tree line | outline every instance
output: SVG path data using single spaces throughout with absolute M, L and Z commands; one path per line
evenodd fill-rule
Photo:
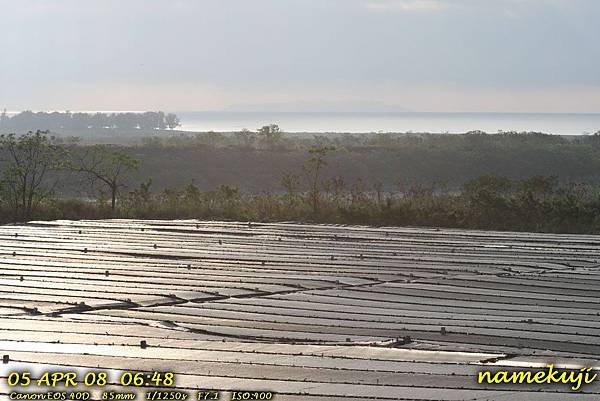
M 490 134 L 483 131 L 470 131 L 463 134 L 437 134 L 408 132 L 404 133 L 323 133 L 318 134 L 302 133 L 285 133 L 277 124 L 270 124 L 253 131 L 246 129 L 237 132 L 227 133 L 210 131 L 198 133 L 180 133 L 176 135 L 149 135 L 137 141 L 140 145 L 164 148 L 191 147 L 209 146 L 219 148 L 228 148 L 232 147 L 255 150 L 267 150 L 290 151 L 297 149 L 303 149 L 316 143 L 325 146 L 334 146 L 340 149 L 374 151 L 385 149 L 425 149 L 459 151 L 513 150 L 521 148 L 546 150 L 552 147 L 600 147 L 600 130 L 592 135 L 569 136 L 551 135 L 540 132 L 526 132 L 506 131 Z
M 141 130 L 174 129 L 180 125 L 180 121 L 177 115 L 170 113 L 166 114 L 162 111 L 138 113 L 129 112 L 125 113 L 99 113 L 69 112 L 39 112 L 25 111 L 11 116 L 4 110 L 0 115 L 0 132 L 21 132 L 41 130 L 59 131 L 66 130 L 111 129 L 130 130 L 137 129 Z
M 19 136 L 14 135 L 0 135 L 0 148 L 2 176 L 0 183 L 0 217 L 5 221 L 26 221 L 31 219 L 132 218 L 205 218 L 250 221 L 304 221 L 341 224 L 406 225 L 529 231 L 582 233 L 600 233 L 600 187 L 597 183 L 567 181 L 546 175 L 534 175 L 518 179 L 483 173 L 467 180 L 463 184 L 451 187 L 441 183 L 412 182 L 395 189 L 388 188 L 377 178 L 349 180 L 343 175 L 332 175 L 329 169 L 342 149 L 332 145 L 314 142 L 303 150 L 303 160 L 299 167 L 289 171 L 279 170 L 280 190 L 242 191 L 238 186 L 222 183 L 209 190 L 200 188 L 191 175 L 185 185 L 156 188 L 151 177 L 142 180 L 133 178 L 141 165 L 137 148 L 106 145 L 85 146 L 51 137 L 48 132 L 38 131 Z M 95 190 L 95 199 L 61 195 L 56 185 L 66 178 L 81 185 L 87 181 Z
M 144 181 L 152 177 L 154 189 L 159 190 L 172 186 L 184 186 L 192 176 L 201 190 L 210 190 L 221 184 L 236 186 L 247 192 L 259 192 L 263 190 L 284 191 L 280 174 L 296 172 L 301 169 L 309 149 L 313 146 L 335 148 L 322 172 L 329 177 L 342 177 L 347 183 L 354 183 L 361 179 L 367 182 L 379 181 L 385 191 L 402 192 L 408 187 L 415 184 L 446 186 L 457 190 L 468 181 L 482 175 L 496 175 L 518 180 L 537 175 L 556 176 L 559 182 L 578 181 L 589 183 L 600 183 L 600 134 L 585 136 L 565 137 L 532 132 L 528 133 L 505 132 L 497 134 L 487 134 L 475 131 L 463 134 L 347 134 L 305 135 L 284 133 L 278 126 L 266 126 L 254 131 L 245 130 L 230 134 L 214 132 L 150 137 L 140 140 L 133 148 L 142 163 L 137 179 Z

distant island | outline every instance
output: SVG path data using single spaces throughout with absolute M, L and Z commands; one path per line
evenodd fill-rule
M 316 112 L 325 113 L 386 113 L 411 112 L 412 110 L 402 107 L 378 101 L 366 101 L 347 100 L 345 101 L 299 101 L 289 102 L 267 103 L 235 104 L 229 106 L 222 112 L 231 112 L 292 113 L 314 113 Z

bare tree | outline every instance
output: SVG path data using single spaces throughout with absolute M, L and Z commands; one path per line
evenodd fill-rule
M 308 151 L 310 155 L 307 163 L 302 167 L 305 173 L 308 181 L 309 189 L 308 195 L 310 204 L 313 210 L 313 213 L 316 214 L 319 206 L 321 196 L 321 192 L 320 188 L 322 184 L 320 175 L 323 167 L 327 166 L 326 156 L 335 150 L 335 147 L 313 146 Z
M 282 184 L 286 191 L 285 197 L 287 201 L 289 206 L 291 207 L 295 206 L 298 195 L 298 191 L 300 186 L 300 182 L 299 177 L 295 174 L 285 174 L 282 178 Z
M 48 131 L 38 131 L 19 136 L 12 134 L 0 136 L 0 150 L 3 156 L 4 166 L 2 181 L 2 191 L 6 200 L 13 210 L 15 220 L 21 219 L 26 220 L 30 219 L 33 211 L 37 205 L 51 194 L 54 186 L 47 181 L 49 171 L 58 169 L 65 164 L 64 149 L 53 143 L 54 137 L 48 137 Z
M 120 147 L 109 145 L 95 145 L 86 149 L 84 153 L 79 156 L 75 169 L 80 172 L 87 173 L 94 182 L 99 182 L 107 186 L 111 194 L 111 208 L 114 212 L 116 208 L 116 201 L 119 190 L 125 186 L 124 182 L 128 174 L 138 169 L 139 165 L 139 161 L 130 155 Z

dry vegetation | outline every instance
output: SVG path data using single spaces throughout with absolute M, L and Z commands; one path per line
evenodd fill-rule
M 477 133 L 460 136 L 380 136 L 365 138 L 358 147 L 352 148 L 353 138 L 328 137 L 311 140 L 284 137 L 275 125 L 261 128 L 259 139 L 245 147 L 237 136 L 238 145 L 223 145 L 234 139 L 222 136 L 207 148 L 199 142 L 202 137 L 187 137 L 175 146 L 150 144 L 139 147 L 96 145 L 83 146 L 49 137 L 47 132 L 0 136 L 0 222 L 18 222 L 32 220 L 119 218 L 200 219 L 252 220 L 265 222 L 286 221 L 351 224 L 444 227 L 543 232 L 596 234 L 600 232 L 600 192 L 593 169 L 598 162 L 599 135 L 572 140 L 535 134 L 505 134 L 496 136 Z M 209 177 L 219 183 L 210 191 L 195 181 L 196 169 L 211 168 L 211 159 L 201 155 L 223 152 L 222 169 L 235 176 L 237 185 L 228 185 L 221 172 L 202 172 L 201 177 Z M 399 175 L 393 163 L 405 157 L 414 164 L 420 156 L 424 158 L 410 169 L 424 170 L 418 180 L 398 184 L 396 189 L 390 186 L 390 175 Z M 453 170 L 442 163 L 455 162 L 464 155 L 478 155 L 478 161 L 466 161 L 455 178 L 453 185 L 428 183 L 427 174 L 443 174 Z M 340 166 L 372 163 L 374 158 L 378 163 L 370 179 L 351 179 L 352 173 L 335 174 Z M 537 169 L 526 169 L 524 164 L 533 162 L 538 170 L 552 165 L 563 170 L 563 176 L 532 175 Z M 153 176 L 147 177 L 149 167 L 159 169 L 158 178 L 167 174 L 171 187 L 156 186 Z M 249 177 L 258 177 L 264 185 L 260 190 L 244 191 L 240 188 Z M 496 174 L 501 170 L 497 164 L 508 170 L 518 170 L 522 178 L 507 178 Z M 278 176 L 281 188 L 272 188 L 272 175 Z M 186 177 L 187 184 L 178 187 L 178 174 Z M 303 163 L 297 167 L 292 160 L 302 157 Z M 584 181 L 564 180 L 565 174 Z M 133 176 L 142 172 L 146 175 L 145 181 Z M 576 166 L 557 162 L 565 158 Z M 157 156 L 150 160 L 143 152 Z M 351 158 L 342 163 L 340 155 Z

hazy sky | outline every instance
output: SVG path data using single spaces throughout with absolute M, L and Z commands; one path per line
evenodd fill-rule
M 260 109 L 283 103 L 288 108 L 317 108 L 323 104 L 346 108 L 404 108 L 416 111 L 483 111 L 600 112 L 600 0 L 591 0 L 0 0 L 0 108 L 15 109 L 125 110 L 160 109 L 171 111 L 218 110 L 241 104 Z

